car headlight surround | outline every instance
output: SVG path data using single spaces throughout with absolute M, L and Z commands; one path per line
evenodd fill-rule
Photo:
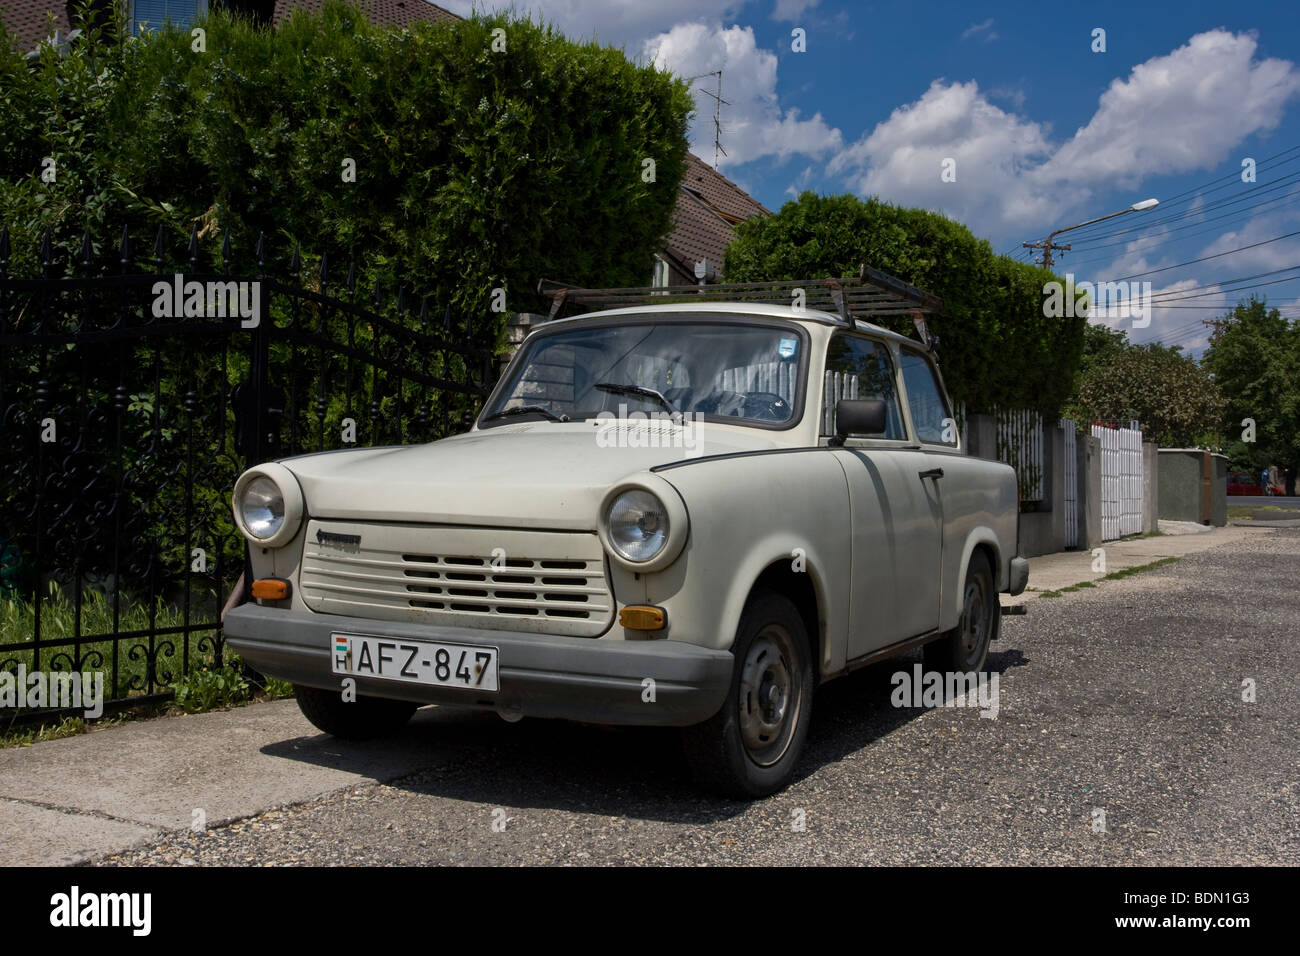
M 294 475 L 285 467 L 277 463 L 266 463 L 248 470 L 237 480 L 232 498 L 233 511 L 237 526 L 250 542 L 260 547 L 273 548 L 287 543 L 297 534 L 305 509 L 301 489 Z
M 652 474 L 617 484 L 603 499 L 600 514 L 600 536 L 605 547 L 615 561 L 630 569 L 640 572 L 654 571 L 667 566 L 679 555 L 687 539 L 688 519 L 686 509 L 675 489 L 665 481 Z

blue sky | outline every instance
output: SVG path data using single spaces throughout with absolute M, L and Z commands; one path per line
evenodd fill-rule
M 1160 340 L 1200 353 L 1209 332 L 1201 323 L 1255 290 L 1292 317 L 1300 317 L 1300 233 L 1300 190 L 1300 18 L 1293 3 L 1093 3 L 1082 9 L 1060 4 L 842 3 L 831 0 L 665 1 L 514 0 L 513 8 L 552 21 L 572 37 L 594 37 L 684 76 L 723 70 L 722 171 L 774 211 L 800 190 L 878 196 L 888 201 L 938 210 L 964 223 L 1000 251 L 1019 252 L 1019 243 L 1155 196 L 1162 206 L 1060 236 L 1074 247 L 1055 266 L 1083 281 L 1149 280 L 1156 304 L 1149 327 L 1134 327 L 1130 317 L 1112 321 L 1137 342 Z M 700 111 L 691 133 L 696 154 L 713 161 L 712 100 L 697 94 Z M 1255 183 L 1241 181 L 1245 159 L 1255 160 Z M 804 31 L 806 51 L 793 51 L 795 28 Z M 454 0 L 442 5 L 467 14 L 471 4 Z M 1104 30 L 1104 52 L 1094 50 L 1097 29 Z M 940 176 L 947 159 L 956 181 Z

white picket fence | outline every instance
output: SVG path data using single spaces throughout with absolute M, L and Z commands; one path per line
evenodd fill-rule
M 1141 532 L 1144 506 L 1142 439 L 1142 432 L 1135 427 L 1114 428 L 1103 425 L 1092 425 L 1091 436 L 1099 438 L 1101 446 L 1101 500 L 1102 540 L 1111 540 Z

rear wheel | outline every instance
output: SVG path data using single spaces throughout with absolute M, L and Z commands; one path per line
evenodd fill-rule
M 371 697 L 359 697 L 353 702 L 344 701 L 340 690 L 327 690 L 301 685 L 294 685 L 295 698 L 303 715 L 316 727 L 323 732 L 342 739 L 363 739 L 381 736 L 398 731 L 406 724 L 418 706 L 414 703 Z
M 712 789 L 741 799 L 768 796 L 787 785 L 801 756 L 808 731 L 814 685 L 814 671 L 806 628 L 798 611 L 788 599 L 778 593 L 766 592 L 754 596 L 744 611 L 732 651 L 734 659 L 731 687 L 719 712 L 708 721 L 685 729 L 683 736 L 687 757 L 697 778 Z
M 1001 614 L 991 566 L 985 552 L 976 551 L 970 561 L 962 593 L 962 606 L 958 626 L 952 631 L 924 647 L 924 662 L 926 671 L 953 672 L 963 673 L 982 670 L 986 662 L 990 642 L 996 636 Z

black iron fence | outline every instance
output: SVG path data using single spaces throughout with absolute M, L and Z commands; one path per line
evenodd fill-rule
M 271 458 L 326 449 L 429 441 L 466 428 L 491 385 L 497 328 L 410 300 L 402 289 L 360 288 L 352 264 L 336 273 L 326 257 L 306 275 L 296 250 L 278 275 L 259 238 L 253 275 L 230 272 L 230 239 L 207 261 L 195 232 L 180 261 L 168 260 L 160 228 L 151 257 L 137 263 L 125 231 L 114 255 L 95 256 L 89 234 L 71 263 L 59 261 L 47 232 L 28 275 L 11 275 L 9 231 L 0 232 L 0 651 L 0 714 L 22 719 L 59 710 L 50 682 L 42 684 L 30 675 L 100 672 L 106 704 L 117 707 L 168 698 L 173 681 L 199 664 L 223 664 L 220 610 L 244 568 L 244 546 L 230 515 L 230 494 L 235 478 L 248 465 Z

